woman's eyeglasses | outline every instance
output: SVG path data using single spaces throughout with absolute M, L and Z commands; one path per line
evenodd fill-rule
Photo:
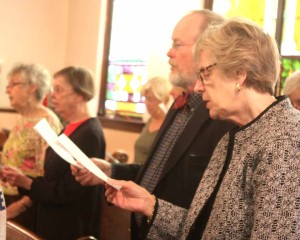
M 12 88 L 19 85 L 25 85 L 28 83 L 18 82 L 10 82 L 6 87 L 7 89 Z
M 205 80 L 211 73 L 212 67 L 218 64 L 216 63 L 214 63 L 206 67 L 202 68 L 200 68 L 197 72 L 197 78 L 201 80 L 200 81 L 203 83 L 201 84 L 205 84 Z

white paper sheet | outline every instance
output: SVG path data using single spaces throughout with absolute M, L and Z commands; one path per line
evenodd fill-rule
M 58 140 L 67 150 L 70 154 L 86 168 L 97 176 L 104 181 L 107 182 L 108 178 L 107 175 L 105 175 L 103 171 L 102 171 L 76 146 L 65 134 L 61 134 L 58 138 Z
M 108 184 L 108 176 L 89 158 L 64 134 L 57 136 L 56 134 L 49 124 L 47 120 L 44 118 L 38 122 L 34 127 L 34 128 L 45 140 L 53 149 L 56 153 L 69 163 L 74 165 L 78 167 L 77 161 L 79 162 L 86 168 L 95 175 Z M 118 190 L 122 187 L 109 184 L 112 186 Z
M 48 122 L 45 118 L 42 118 L 34 127 L 34 128 L 44 139 L 55 152 L 62 158 L 71 164 L 72 164 L 78 167 L 78 165 L 77 163 L 71 155 L 62 147 L 58 141 L 58 138 L 55 132 L 51 127 Z

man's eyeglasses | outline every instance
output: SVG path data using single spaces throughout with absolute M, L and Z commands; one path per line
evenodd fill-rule
M 188 43 L 178 42 L 176 41 L 172 43 L 171 48 L 177 50 L 181 49 L 182 47 L 189 46 L 193 45 L 195 43 Z
M 10 82 L 6 87 L 7 89 L 12 88 L 19 85 L 25 85 L 28 83 L 18 82 Z
M 212 67 L 218 64 L 216 63 L 214 63 L 206 67 L 202 68 L 200 68 L 197 72 L 197 78 L 201 80 L 200 81 L 203 83 L 201 84 L 205 84 L 205 78 L 207 78 L 211 73 Z

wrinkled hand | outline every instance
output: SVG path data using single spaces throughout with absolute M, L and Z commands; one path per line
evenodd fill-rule
M 30 189 L 32 183 L 32 179 L 31 179 L 25 175 L 18 169 L 14 167 L 9 166 L 6 166 L 2 167 L 2 175 L 6 180 L 8 182 L 13 186 L 18 186 L 28 190 Z
M 1 164 L 0 169 L 0 179 L 4 182 L 6 182 L 6 179 L 3 174 L 2 171 L 3 166 Z
M 7 219 L 11 219 L 16 217 L 18 216 L 28 208 L 31 204 L 31 200 L 26 196 L 21 199 L 15 202 L 14 202 L 7 207 Z
M 109 179 L 109 184 L 121 186 L 121 190 L 116 190 L 116 189 L 107 184 L 105 185 L 106 189 L 105 194 L 107 201 L 118 207 L 134 212 L 137 212 L 145 215 L 146 216 L 151 216 L 153 212 L 153 206 L 155 205 L 155 201 L 150 193 L 144 188 L 138 185 L 131 181 L 122 181 L 113 179 Z
M 92 186 L 101 184 L 105 184 L 104 183 L 103 181 L 88 170 L 84 168 L 82 168 L 82 169 L 75 166 L 71 165 L 71 168 L 72 174 L 79 183 L 84 186 Z M 111 164 L 104 160 L 99 159 L 95 158 L 91 158 L 92 161 L 109 177 L 111 176 Z
M 19 201 L 15 202 L 14 202 L 7 207 L 7 219 L 11 219 L 16 217 L 20 215 L 24 210 L 25 212 L 25 208 L 22 203 L 20 199 Z

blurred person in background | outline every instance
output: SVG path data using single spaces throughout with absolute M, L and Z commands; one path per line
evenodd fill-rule
M 183 96 L 182 95 L 185 91 L 186 90 L 182 87 L 178 86 L 173 86 L 170 92 L 170 94 L 174 100 L 178 98 L 179 96 Z
M 98 238 L 99 234 L 101 203 L 99 205 L 102 194 L 102 189 L 98 187 L 83 187 L 75 180 L 71 173 L 69 163 L 62 159 L 50 146 L 47 150 L 45 160 L 44 175 L 33 179 L 9 167 L 4 167 L 2 173 L 9 183 L 18 186 L 19 191 L 27 195 L 38 205 L 35 232 L 47 240 L 51 240 L 68 239 L 73 240 L 83 236 L 93 236 Z M 90 72 L 84 68 L 71 66 L 63 69 L 54 74 L 53 83 L 53 91 L 51 95 L 55 111 L 68 123 L 63 131 L 88 157 L 93 157 L 104 158 L 106 145 L 101 125 L 97 118 L 92 116 L 88 109 L 88 101 L 92 99 L 94 95 L 94 81 Z
M 286 79 L 286 82 L 284 90 L 284 94 L 288 96 L 289 97 L 291 101 L 293 106 L 297 109 L 300 110 L 300 71 L 296 71 L 290 76 Z
M 8 84 L 6 89 L 11 105 L 19 115 L 16 124 L 10 132 L 9 136 L 4 145 L 0 162 L 2 166 L 11 166 L 29 177 L 34 178 L 43 175 L 44 159 L 47 144 L 37 132 L 32 127 L 43 118 L 46 118 L 56 133 L 58 133 L 62 127 L 58 118 L 49 108 L 45 107 L 42 103 L 45 97 L 49 93 L 51 80 L 48 70 L 41 65 L 37 64 L 29 64 L 19 63 L 14 66 L 8 74 Z M 5 196 L 7 208 L 7 218 L 12 219 L 28 228 L 33 231 L 34 225 L 34 216 L 36 210 L 29 197 L 19 193 L 16 186 L 12 186 L 7 180 L 1 181 Z
M 167 79 L 160 77 L 155 77 L 148 80 L 142 88 L 141 93 L 145 98 L 145 103 L 147 111 L 150 116 L 143 129 L 136 141 L 134 145 L 134 162 L 142 164 L 146 161 L 148 154 L 150 153 L 152 144 L 164 120 L 168 110 L 168 103 L 170 99 L 170 93 L 171 87 Z

